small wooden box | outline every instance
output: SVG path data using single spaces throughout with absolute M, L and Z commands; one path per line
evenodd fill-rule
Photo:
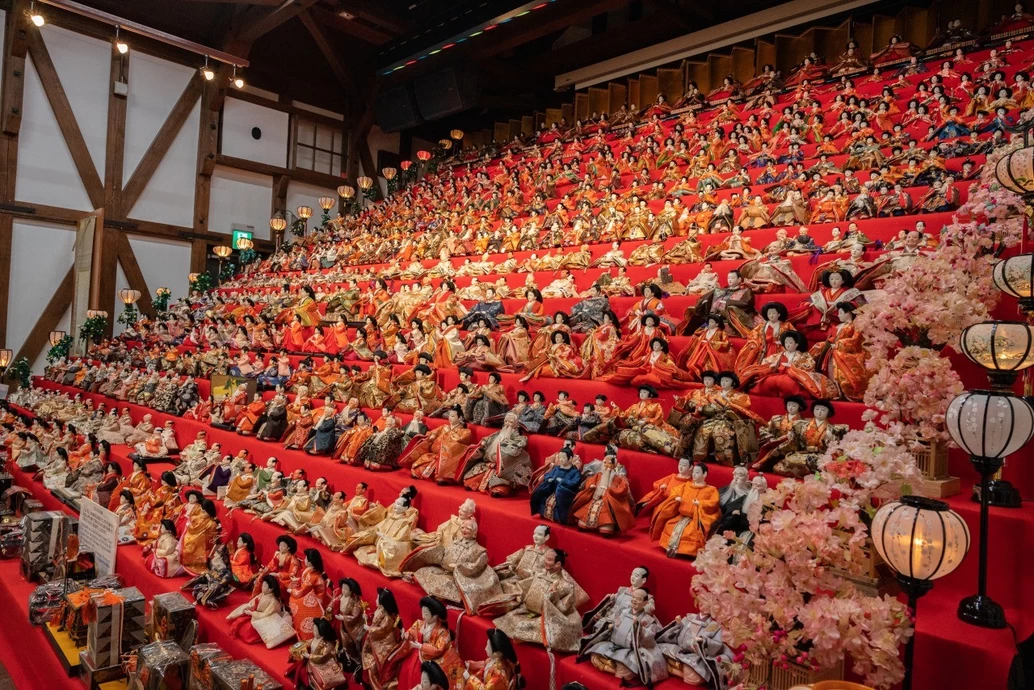
M 788 690 L 795 686 L 802 685 L 809 686 L 820 681 L 829 680 L 842 680 L 844 676 L 844 666 L 842 660 L 834 666 L 828 669 L 816 671 L 791 663 L 788 668 L 775 667 L 772 663 L 751 666 L 749 674 L 749 683 L 759 687 L 763 686 L 770 690 Z

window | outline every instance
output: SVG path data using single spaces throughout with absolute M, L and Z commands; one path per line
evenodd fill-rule
M 342 154 L 344 143 L 344 135 L 342 131 L 321 123 L 317 123 L 300 117 L 295 117 L 295 128 L 294 168 L 309 170 L 336 176 L 340 176 L 342 164 Z

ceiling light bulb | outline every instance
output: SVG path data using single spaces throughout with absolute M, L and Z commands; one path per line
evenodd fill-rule
M 129 52 L 129 48 L 128 44 L 122 41 L 116 41 L 115 45 L 119 53 L 124 55 Z
M 205 79 L 209 81 L 213 80 L 215 76 L 214 71 L 206 67 L 202 69 L 202 73 Z
M 44 26 L 45 20 L 43 16 L 36 12 L 33 12 L 30 16 L 32 22 L 35 26 L 40 27 Z
M 233 83 L 236 88 L 241 89 L 244 87 L 244 82 L 243 78 L 239 77 L 236 77 L 233 79 Z

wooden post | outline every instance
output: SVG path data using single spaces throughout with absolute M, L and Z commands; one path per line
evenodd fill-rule
M 105 209 L 109 218 L 123 219 L 129 210 L 122 205 L 126 115 L 127 109 L 127 100 L 126 95 L 118 93 L 119 84 L 128 85 L 130 54 L 121 54 L 112 44 L 108 102 L 108 116 L 105 161 Z

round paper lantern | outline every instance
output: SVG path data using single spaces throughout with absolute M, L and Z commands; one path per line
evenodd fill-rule
M 1024 195 L 1034 193 L 1034 147 L 1026 147 L 1014 151 L 1002 157 L 995 166 L 995 176 L 1004 187 L 1017 194 Z
M 416 155 L 419 160 L 426 162 L 431 158 L 431 153 L 426 150 L 419 150 Z
M 1034 433 L 1034 409 L 1022 398 L 1003 391 L 987 391 L 977 390 L 962 393 L 949 404 L 946 414 L 946 427 L 953 440 L 973 458 L 981 459 L 1000 460 L 1022 448 L 1031 438 Z
M 233 250 L 228 246 L 217 246 L 213 248 L 213 252 L 218 258 L 223 259 L 229 257 Z
M 323 196 L 318 199 L 319 206 L 325 211 L 328 211 L 336 205 L 337 200 L 332 197 L 327 196 Z
M 119 298 L 126 306 L 134 303 L 140 299 L 141 295 L 141 291 L 125 288 L 120 290 L 118 294 Z
M 270 228 L 276 233 L 282 232 L 286 228 L 287 222 L 283 217 L 275 216 L 270 219 L 269 224 Z
M 917 496 L 904 496 L 899 500 L 884 504 L 874 516 L 870 530 L 874 546 L 882 559 L 898 574 L 913 580 L 932 581 L 948 575 L 958 567 L 968 552 L 971 542 L 969 529 L 964 520 L 943 501 Z
M 306 220 L 312 216 L 313 212 L 312 207 L 304 206 L 299 206 L 296 210 L 296 214 L 300 219 Z

